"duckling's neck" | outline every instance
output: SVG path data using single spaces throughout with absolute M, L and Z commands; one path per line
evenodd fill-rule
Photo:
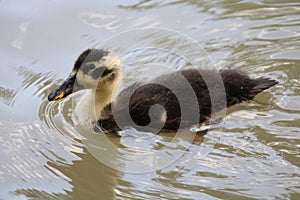
M 93 90 L 89 90 L 83 95 L 78 103 L 75 108 L 75 112 L 78 118 L 80 125 L 85 126 L 91 126 L 100 116 L 102 111 L 107 104 L 111 103 L 113 99 L 113 95 L 112 91 L 108 91 L 99 89 L 91 89 Z
M 113 91 L 104 90 L 98 89 L 96 89 L 95 92 L 94 101 L 95 107 L 95 111 L 97 116 L 97 120 L 100 117 L 101 113 L 105 106 L 112 102 L 113 100 Z

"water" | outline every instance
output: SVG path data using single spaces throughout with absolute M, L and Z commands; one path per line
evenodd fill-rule
M 300 50 L 300 5 L 298 1 L 145 1 L 87 1 L 74 4 L 70 1 L 33 1 L 28 2 L 0 1 L 1 46 L 0 117 L 0 161 L 0 199 L 258 199 L 300 199 L 300 103 L 300 64 L 299 60 Z M 212 129 L 205 136 L 199 135 L 193 145 L 189 143 L 196 134 L 184 132 L 179 138 L 167 133 L 156 135 L 128 130 L 121 133 L 122 137 L 81 132 L 72 122 L 72 101 L 68 100 L 55 104 L 49 104 L 46 97 L 66 77 L 79 53 L 87 48 L 103 45 L 110 48 L 118 53 L 124 63 L 125 74 L 124 87 L 134 81 L 158 75 L 164 72 L 191 66 L 190 59 L 201 64 L 200 68 L 237 69 L 248 72 L 253 77 L 265 76 L 279 81 L 278 85 L 258 95 L 254 102 L 239 105 L 226 110 L 226 116 L 221 128 Z M 191 40 L 179 40 L 179 35 L 182 38 L 190 37 L 202 47 L 191 46 Z M 111 150 L 103 140 L 108 139 L 115 148 Z M 148 32 L 142 27 L 162 27 Z M 157 155 L 172 159 L 164 162 Z M 176 55 L 176 51 L 183 55 L 186 59 Z M 153 71 L 151 63 L 157 63 Z M 154 48 L 144 50 L 149 45 Z M 132 29 L 136 31 L 123 33 Z

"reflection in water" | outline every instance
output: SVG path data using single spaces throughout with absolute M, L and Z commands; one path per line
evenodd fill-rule
M 50 91 L 52 91 L 55 86 L 53 86 L 53 83 L 59 84 L 59 80 L 55 80 L 55 76 L 51 75 L 51 73 L 37 73 L 28 68 L 22 66 L 22 67 L 17 68 L 17 70 L 16 70 L 18 74 L 22 79 L 21 88 L 12 89 L 8 89 L 0 86 L 0 100 L 5 104 L 9 106 L 13 106 L 15 99 L 15 98 L 17 94 L 29 89 L 33 96 L 37 96 L 41 99 L 46 99 Z
M 120 26 L 119 23 L 120 19 L 116 18 L 118 17 L 114 15 L 107 15 L 98 13 L 88 12 L 83 12 L 79 14 L 79 18 L 85 23 L 93 27 L 98 28 L 105 28 L 109 30 L 113 30 L 116 29 Z
M 13 106 L 14 99 L 16 95 L 17 92 L 16 91 L 7 89 L 0 86 L 0 97 L 3 103 L 9 106 Z
M 56 162 L 64 162 L 67 160 L 77 160 L 76 156 L 64 151 L 63 145 L 68 145 L 61 143 L 62 145 L 57 144 L 56 140 L 57 138 L 48 128 L 38 122 L 19 123 L 2 121 L 1 124 L 2 130 L 0 148 L 2 149 L 0 171 L 0 179 L 6 183 L 5 188 L 9 191 L 14 191 L 19 189 L 17 188 L 35 188 L 42 191 L 44 190 L 55 193 L 64 193 L 62 187 L 67 190 L 71 187 L 64 177 L 59 174 L 55 174 L 47 169 L 46 163 L 50 160 Z
M 24 196 L 28 199 L 60 199 L 62 200 L 71 199 L 71 198 L 63 194 L 48 193 L 48 192 L 42 190 L 32 189 L 17 189 L 13 194 L 17 196 Z
M 82 159 L 75 161 L 70 165 L 63 165 L 52 163 L 48 163 L 48 164 L 62 173 L 69 178 L 71 183 L 73 187 L 71 192 L 68 192 L 68 196 L 72 199 L 86 199 L 88 196 L 88 199 L 115 199 L 115 194 L 114 189 L 116 188 L 117 182 L 119 178 L 119 173 L 115 170 L 102 164 L 102 163 L 97 160 L 90 154 L 86 150 L 82 153 L 77 155 Z
M 57 162 L 47 161 L 47 168 L 55 174 L 55 175 L 62 174 L 66 179 L 72 186 L 67 191 L 65 186 L 64 192 L 60 193 L 46 192 L 50 190 L 47 187 L 47 190 L 25 189 L 17 189 L 14 193 L 17 195 L 23 195 L 28 198 L 39 199 L 82 199 L 115 199 L 115 190 L 119 176 L 117 171 L 113 170 L 113 169 L 102 164 L 86 151 L 76 154 L 80 159 L 76 160 L 71 163 Z
M 36 96 L 40 97 L 42 99 L 46 99 L 48 94 L 53 88 L 53 84 L 58 84 L 59 80 L 56 80 L 54 76 L 49 72 L 50 73 L 37 73 L 28 68 L 22 66 L 17 69 L 17 71 L 19 75 L 23 79 L 22 84 L 22 90 L 25 90 L 31 87 L 33 95 Z

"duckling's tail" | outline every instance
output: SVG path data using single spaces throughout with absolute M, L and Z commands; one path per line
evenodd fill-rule
M 251 84 L 255 85 L 249 90 L 248 97 L 250 99 L 254 98 L 257 94 L 279 83 L 278 82 L 278 81 L 267 78 L 256 78 L 258 79 L 254 79 L 250 80 L 254 83 Z
M 248 76 L 248 75 L 242 72 L 234 70 L 222 70 L 221 73 L 223 80 L 226 92 L 227 100 L 227 106 L 230 106 L 240 102 L 250 100 L 254 98 L 257 94 L 273 86 L 278 83 L 276 80 L 274 80 L 267 78 L 259 78 L 253 79 Z

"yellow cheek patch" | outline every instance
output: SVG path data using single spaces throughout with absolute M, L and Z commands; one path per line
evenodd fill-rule
M 63 92 L 59 93 L 59 94 L 55 96 L 54 100 L 58 100 L 64 97 L 65 93 L 66 92 Z

